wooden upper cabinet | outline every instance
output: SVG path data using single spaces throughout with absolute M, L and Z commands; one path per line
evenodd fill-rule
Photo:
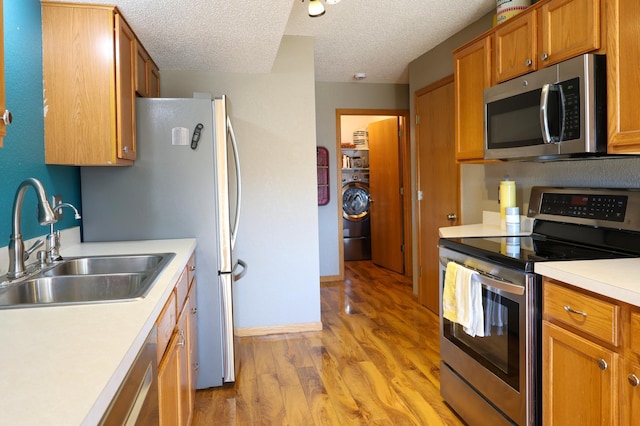
M 142 45 L 139 41 L 137 44 L 136 67 L 135 73 L 136 93 L 142 97 L 160 97 L 159 87 L 160 88 L 159 82 L 160 78 L 158 68 Z
M 541 37 L 540 56 L 543 66 L 554 64 L 600 48 L 600 31 L 601 27 L 600 14 L 600 0 L 552 0 L 541 7 Z
M 89 4 L 61 3 L 42 1 L 42 8 L 45 158 L 46 164 L 78 165 L 132 165 L 136 157 L 135 111 L 136 83 L 136 65 L 139 41 L 116 7 Z
M 550 0 L 495 27 L 495 81 L 499 83 L 530 72 L 600 48 L 601 44 L 601 31 L 600 0 Z
M 5 114 L 6 109 L 5 88 L 4 65 L 4 43 L 3 16 L 3 5 L 0 1 L 0 114 Z M 4 119 L 0 118 L 0 147 L 4 146 L 3 145 L 3 139 L 6 134 L 6 125 Z
M 465 46 L 454 52 L 455 108 L 455 126 L 456 162 L 479 162 L 484 160 L 484 111 L 483 90 L 491 86 L 492 81 L 491 66 L 491 57 L 492 37 L 485 37 L 475 42 Z
M 136 40 L 135 35 L 119 13 L 115 13 L 116 55 L 116 80 L 117 152 L 117 157 L 121 159 L 136 160 L 136 155 L 135 82 Z
M 608 152 L 615 154 L 640 154 L 640 107 L 638 103 L 640 96 L 640 45 L 638 41 L 640 37 L 640 29 L 638 25 L 638 16 L 640 16 L 640 2 L 636 0 L 606 0 L 607 28 L 607 61 L 608 135 Z
M 497 26 L 495 32 L 495 74 L 496 84 L 538 69 L 537 36 L 537 11 L 534 10 L 529 13 L 522 14 Z

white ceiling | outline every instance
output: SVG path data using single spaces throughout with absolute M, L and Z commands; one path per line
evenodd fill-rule
M 308 0 L 210 0 L 84 0 L 85 3 L 116 4 L 161 70 L 187 70 L 242 73 L 269 73 L 273 64 L 283 35 L 312 36 L 315 41 L 315 68 L 317 81 L 352 82 L 355 72 L 365 72 L 369 83 L 408 83 L 408 63 L 495 8 L 496 0 L 344 0 L 334 5 L 326 5 L 326 15 L 311 19 L 307 13 Z

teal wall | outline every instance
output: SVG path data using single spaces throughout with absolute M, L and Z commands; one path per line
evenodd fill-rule
M 34 176 L 42 182 L 50 199 L 53 194 L 61 194 L 64 201 L 69 202 L 80 208 L 80 185 L 79 168 L 66 166 L 48 166 L 44 164 L 44 138 L 41 9 L 39 0 L 6 0 L 4 4 L 5 70 L 6 102 L 7 108 L 13 113 L 13 124 L 7 128 L 7 135 L 4 140 L 4 148 L 0 148 L 0 247 L 7 246 L 11 230 L 11 214 L 15 190 L 23 179 Z M 28 189 L 25 197 L 21 222 L 23 238 L 27 239 L 46 234 L 49 228 L 38 225 L 37 219 L 36 198 L 32 189 Z M 56 229 L 63 229 L 79 225 L 70 209 L 64 209 L 64 219 L 56 225 Z

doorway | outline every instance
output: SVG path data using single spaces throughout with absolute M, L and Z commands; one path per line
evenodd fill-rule
M 370 235 L 354 237 L 351 233 L 353 228 L 350 223 L 345 223 L 344 197 L 338 204 L 338 228 L 340 245 L 339 256 L 340 268 L 344 271 L 344 261 L 353 258 L 352 247 L 366 247 L 370 244 L 370 256 L 373 263 L 411 277 L 412 270 L 411 241 L 411 213 L 408 123 L 409 110 L 382 110 L 338 109 L 336 113 L 336 139 L 338 158 L 338 181 L 340 186 L 336 193 L 344 195 L 343 191 L 349 184 L 354 185 L 348 180 L 354 177 L 360 180 L 359 187 L 365 189 L 369 196 L 365 198 L 346 200 L 347 207 L 353 208 L 352 201 L 357 203 L 360 208 L 367 211 L 367 224 L 366 229 L 370 229 Z M 361 189 L 360 194 L 366 193 Z M 351 190 L 350 195 L 356 194 Z

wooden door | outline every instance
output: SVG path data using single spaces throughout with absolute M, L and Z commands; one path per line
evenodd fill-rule
M 457 225 L 457 220 L 448 220 L 448 214 L 458 214 L 459 202 L 459 168 L 455 160 L 454 131 L 454 92 L 453 77 L 449 76 L 417 92 L 415 102 L 417 115 L 419 119 L 416 129 L 418 188 L 419 193 L 418 210 L 418 291 L 419 301 L 435 313 L 439 313 L 439 278 L 438 251 L 439 227 Z
M 617 424 L 618 414 L 618 383 L 616 378 L 618 366 L 618 354 L 595 343 L 574 334 L 544 320 L 543 322 L 543 424 L 548 426 L 559 425 L 594 425 Z
M 403 211 L 401 190 L 402 186 L 400 163 L 400 145 L 398 118 L 395 117 L 368 124 L 369 144 L 370 184 L 370 209 L 372 260 L 375 264 L 400 273 L 404 273 L 403 250 Z

